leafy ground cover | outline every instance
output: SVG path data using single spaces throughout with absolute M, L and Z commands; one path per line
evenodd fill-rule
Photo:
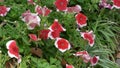
M 120 66 L 115 63 L 116 56 L 114 55 L 116 54 L 118 50 L 117 46 L 119 43 L 118 41 L 120 29 L 120 15 L 119 17 L 120 11 L 120 4 L 119 0 L 5 0 L 2 2 L 0 2 L 0 68 L 11 68 L 15 67 L 22 68 L 63 68 L 113 68 L 120 68 L 118 67 Z

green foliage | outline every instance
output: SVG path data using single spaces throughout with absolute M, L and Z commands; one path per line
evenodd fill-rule
M 27 1 L 25 0 L 5 0 L 5 2 L 1 3 L 0 4 L 3 5 L 10 6 L 11 8 L 10 12 L 8 12 L 7 16 L 3 17 L 0 17 L 0 51 L 1 49 L 2 53 L 0 53 L 0 68 L 4 68 L 5 61 L 9 60 L 7 53 L 6 44 L 6 42 L 12 39 L 15 39 L 17 42 L 17 44 L 19 47 L 20 54 L 22 55 L 22 61 L 20 64 L 20 68 L 62 68 L 61 62 L 63 58 L 68 64 L 72 64 L 76 67 L 74 68 L 85 68 L 89 67 L 93 68 L 90 66 L 90 63 L 86 64 L 83 62 L 81 58 L 73 56 L 73 52 L 74 53 L 78 51 L 87 50 L 91 56 L 97 55 L 100 56 L 100 60 L 98 64 L 94 68 L 119 68 L 117 64 L 115 63 L 115 59 L 113 56 L 113 55 L 117 49 L 117 44 L 116 37 L 119 36 L 117 33 L 120 32 L 120 22 L 119 10 L 113 9 L 114 10 L 104 9 L 99 9 L 98 4 L 99 4 L 99 0 L 70 0 L 69 2 L 69 6 L 73 6 L 77 4 L 81 5 L 82 9 L 82 13 L 83 13 L 87 16 L 88 20 L 87 22 L 87 26 L 83 28 L 81 28 L 81 31 L 84 31 L 89 30 L 87 31 L 93 30 L 95 35 L 96 35 L 95 41 L 95 45 L 91 48 L 86 41 L 81 38 L 79 31 L 75 30 L 77 29 L 77 26 L 75 20 L 75 14 L 71 13 L 57 12 L 56 13 L 56 9 L 53 3 L 54 3 L 55 0 L 35 0 L 35 1 L 38 5 L 45 6 L 45 4 L 48 8 L 52 9 L 52 13 L 47 17 L 41 17 L 40 15 L 41 21 L 41 25 L 33 30 L 28 30 L 26 24 L 22 21 L 20 15 L 28 9 L 30 9 L 30 11 L 34 13 L 35 11 L 34 12 L 35 7 L 32 5 L 27 4 Z M 37 43 L 39 48 L 41 48 L 43 52 L 43 56 L 39 58 L 34 56 L 30 54 L 30 48 L 36 46 L 36 43 L 34 42 L 30 42 L 29 39 L 28 34 L 33 33 L 38 34 L 38 31 L 44 29 L 48 28 L 53 22 L 54 19 L 58 19 L 59 21 L 67 31 L 60 34 L 60 37 L 67 39 L 73 46 L 72 47 L 69 51 L 67 51 L 64 53 L 62 53 L 55 48 L 54 44 L 54 40 L 49 40 L 51 39 L 45 40 L 39 40 Z M 44 28 L 44 24 L 47 24 L 46 28 L 45 26 Z M 112 59 L 111 61 L 109 58 L 110 56 Z

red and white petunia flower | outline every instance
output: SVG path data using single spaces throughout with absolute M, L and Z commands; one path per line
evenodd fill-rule
M 87 17 L 83 14 L 81 13 L 79 13 L 75 15 L 76 20 L 77 24 L 81 27 L 83 27 L 87 25 L 86 20 L 87 22 Z
M 55 19 L 53 24 L 47 29 L 50 29 L 52 31 L 59 31 L 60 32 L 65 31 L 67 30 L 63 28 L 61 24 L 59 24 L 58 19 Z
M 67 7 L 67 11 L 65 12 L 70 13 L 80 13 L 78 12 L 82 11 L 82 9 L 80 5 L 75 5 L 77 6 Z
M 90 46 L 92 47 L 94 44 L 95 34 L 94 36 L 93 31 L 89 31 L 91 32 L 81 32 L 81 36 L 86 40 L 88 41 Z
M 60 37 L 60 34 L 61 32 L 57 30 L 53 31 L 50 31 L 50 35 L 48 36 L 52 39 L 55 39 Z
M 120 0 L 112 0 L 113 2 L 113 7 L 118 8 L 116 9 L 120 9 Z
M 75 68 L 73 67 L 75 66 L 71 65 L 66 64 L 66 68 Z
M 48 29 L 43 29 L 45 30 L 41 30 L 39 35 L 39 39 L 40 38 L 44 40 L 48 39 L 50 35 L 50 30 Z
M 43 16 L 47 16 L 53 11 L 49 9 L 45 6 L 43 8 L 40 6 L 36 5 L 35 10 L 37 13 L 38 14 Z
M 83 59 L 83 60 L 86 64 L 87 63 L 89 62 L 91 57 L 90 56 L 87 51 L 79 51 L 81 52 L 77 52 L 74 54 L 72 55 L 79 56 Z
M 29 34 L 30 39 L 34 41 L 38 41 L 38 39 L 36 35 L 34 34 Z
M 35 5 L 36 3 L 32 0 L 27 0 L 29 4 Z
M 0 6 L 0 16 L 6 16 L 8 11 L 10 10 L 10 8 L 5 6 Z
M 97 64 L 99 59 L 99 56 L 95 56 L 91 58 L 90 61 L 91 65 L 93 66 Z
M 55 3 L 54 3 L 57 9 L 57 11 L 67 11 L 67 8 L 68 0 L 56 0 Z
M 40 20 L 41 20 L 39 16 L 37 14 L 33 13 L 32 14 L 29 10 L 27 11 L 26 12 L 22 14 L 22 19 L 25 23 L 26 22 L 28 29 L 33 30 L 36 26 L 40 26 Z
M 11 58 L 15 57 L 14 58 L 18 59 L 18 63 L 22 62 L 21 61 L 21 58 L 19 53 L 19 49 L 17 45 L 15 40 L 11 40 L 7 42 L 6 45 L 6 46 L 8 50 L 8 54 Z
M 70 43 L 68 42 L 69 41 L 63 38 L 57 38 L 55 42 L 56 49 L 57 47 L 61 52 L 65 52 L 65 51 L 70 49 L 71 47 Z

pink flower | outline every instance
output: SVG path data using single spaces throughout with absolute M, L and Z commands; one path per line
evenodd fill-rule
M 50 35 L 50 30 L 48 29 L 43 29 L 45 30 L 41 30 L 39 35 L 39 39 L 40 38 L 44 40 L 48 39 Z
M 77 6 L 67 7 L 67 11 L 65 12 L 72 13 L 78 13 L 82 10 L 80 5 L 75 5 Z
M 95 56 L 91 58 L 90 61 L 92 66 L 96 65 L 98 63 L 99 57 L 100 56 Z
M 29 4 L 35 5 L 35 2 L 32 0 L 27 0 Z
M 57 9 L 57 11 L 66 11 L 67 9 L 68 0 L 56 0 L 55 3 L 55 5 Z
M 83 27 L 87 25 L 86 20 L 87 22 L 87 17 L 83 14 L 81 13 L 79 13 L 75 16 L 77 24 L 81 27 Z
M 36 35 L 34 34 L 29 34 L 30 39 L 34 41 L 38 41 L 38 39 Z
M 40 20 L 41 20 L 37 14 L 33 13 L 32 14 L 29 10 L 27 11 L 26 12 L 22 14 L 22 19 L 25 23 L 26 22 L 28 29 L 32 30 L 33 29 L 37 26 L 40 26 Z
M 67 30 L 63 28 L 61 24 L 59 24 L 58 19 L 55 19 L 54 22 L 49 28 L 51 31 L 57 31 L 60 32 L 65 31 Z
M 0 16 L 6 16 L 8 11 L 11 9 L 5 6 L 0 6 Z
M 120 0 L 112 0 L 113 2 L 113 7 L 118 8 L 116 9 L 120 9 Z
M 71 47 L 70 43 L 65 39 L 63 38 L 57 38 L 55 42 L 56 49 L 57 47 L 61 52 L 65 52 L 65 51 L 70 49 Z
M 113 8 L 112 5 L 108 4 L 106 0 L 100 0 L 99 6 L 101 7 L 99 8 L 105 8 L 112 9 Z
M 77 52 L 74 54 L 72 55 L 79 56 L 83 59 L 83 60 L 86 64 L 87 63 L 89 62 L 91 57 L 89 55 L 87 51 L 79 51 L 81 52 Z
M 66 68 L 75 68 L 73 67 L 75 66 L 71 65 L 66 64 Z
M 89 31 L 91 32 L 81 32 L 81 36 L 86 40 L 88 41 L 90 46 L 92 47 L 94 44 L 95 34 L 94 36 L 93 31 Z
M 22 62 L 21 61 L 21 58 L 19 53 L 19 49 L 17 45 L 15 40 L 11 40 L 7 42 L 6 45 L 6 46 L 8 50 L 8 54 L 11 58 L 16 57 L 14 58 L 18 59 L 18 63 Z
M 47 16 L 53 11 L 49 9 L 45 6 L 42 8 L 42 7 L 37 5 L 35 8 L 35 10 L 37 13 L 38 14 L 43 16 Z

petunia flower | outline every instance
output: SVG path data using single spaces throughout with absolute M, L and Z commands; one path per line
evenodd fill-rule
M 87 17 L 83 14 L 81 13 L 79 13 L 75 15 L 76 20 L 77 24 L 81 27 L 83 27 L 87 25 L 86 20 L 87 22 Z
M 112 9 L 114 7 L 106 2 L 108 1 L 106 0 L 100 0 L 99 7 L 101 8 L 105 8 Z
M 11 9 L 5 6 L 0 6 L 0 16 L 2 16 L 2 17 L 7 15 L 7 14 L 9 11 Z
M 82 9 L 80 5 L 75 5 L 77 6 L 67 7 L 67 11 L 65 12 L 70 13 L 80 13 L 78 12 L 82 11 Z
M 91 32 L 81 32 L 81 36 L 86 40 L 88 41 L 90 46 L 92 47 L 94 44 L 95 34 L 94 36 L 93 31 L 89 31 Z
M 54 3 L 57 9 L 57 11 L 67 11 L 67 8 L 68 0 L 56 0 L 55 3 Z
M 91 58 L 90 61 L 91 65 L 93 66 L 97 64 L 99 59 L 99 56 L 95 56 Z
M 55 42 L 55 47 L 59 49 L 61 52 L 65 52 L 65 51 L 70 49 L 71 47 L 70 43 L 65 39 L 63 38 L 57 38 Z
M 35 10 L 37 13 L 38 14 L 43 16 L 47 16 L 53 11 L 49 9 L 45 6 L 43 8 L 40 6 L 36 5 Z
M 50 30 L 48 29 L 44 29 L 40 31 L 39 38 L 40 38 L 44 40 L 48 39 L 50 35 Z
M 50 29 L 52 31 L 59 31 L 60 32 L 65 31 L 67 30 L 63 28 L 61 24 L 59 24 L 58 19 L 55 19 L 53 24 L 47 29 Z
M 29 4 L 35 5 L 36 3 L 32 0 L 27 0 Z
M 87 51 L 78 51 L 80 52 L 76 52 L 76 53 L 72 55 L 79 56 L 83 59 L 83 60 L 86 64 L 87 63 L 89 62 L 91 57 L 90 56 Z
M 118 8 L 116 9 L 120 9 L 120 0 L 112 0 L 113 2 L 113 7 Z
M 55 39 L 60 37 L 60 33 L 62 33 L 56 30 L 54 31 L 50 31 L 50 35 L 48 36 L 52 39 Z
M 66 64 L 66 68 L 75 68 L 73 67 L 75 66 L 71 65 Z
M 40 26 L 40 20 L 41 20 L 37 14 L 33 13 L 32 14 L 29 10 L 27 11 L 26 12 L 22 14 L 22 19 L 25 23 L 26 21 L 27 26 L 29 30 L 33 30 L 36 26 Z
M 6 46 L 8 50 L 8 54 L 11 58 L 15 57 L 14 58 L 18 59 L 18 63 L 22 62 L 21 61 L 21 58 L 19 53 L 19 49 L 17 45 L 15 40 L 11 40 L 7 42 L 6 45 Z
M 30 39 L 34 41 L 38 41 L 38 39 L 36 35 L 34 34 L 29 34 Z

